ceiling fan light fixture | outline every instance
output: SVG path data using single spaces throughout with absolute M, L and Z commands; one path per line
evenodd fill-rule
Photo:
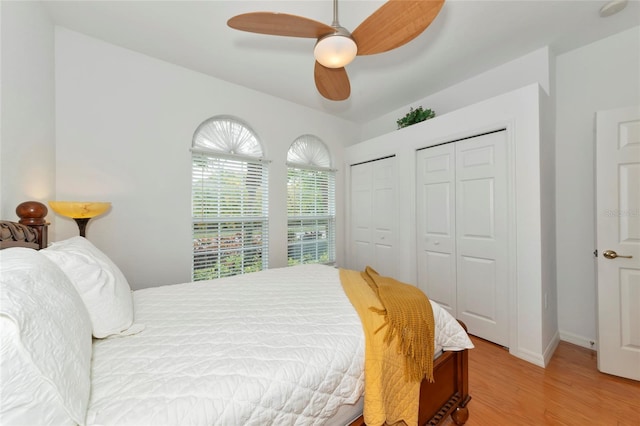
M 599 15 L 604 18 L 615 14 L 619 12 L 625 8 L 629 0 L 612 0 L 602 6 L 599 12 Z
M 350 35 L 341 34 L 339 32 L 322 37 L 318 40 L 314 49 L 314 56 L 317 62 L 328 68 L 341 68 L 353 61 L 357 54 L 357 45 Z
M 238 30 L 267 35 L 310 38 L 317 40 L 314 50 L 315 64 L 313 68 L 315 86 L 324 98 L 334 101 L 341 101 L 349 99 L 351 88 L 345 66 L 354 60 L 356 55 L 370 55 L 385 52 L 399 47 L 414 39 L 428 27 L 440 12 L 445 0 L 387 0 L 355 28 L 353 34 L 339 24 L 338 15 L 338 0 L 333 0 L 333 20 L 331 25 L 300 16 L 274 12 L 255 12 L 236 15 L 227 21 L 228 26 Z

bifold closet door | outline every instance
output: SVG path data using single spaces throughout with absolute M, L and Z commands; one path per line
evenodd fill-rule
M 396 222 L 397 214 L 396 209 L 398 204 L 396 186 L 396 157 L 390 157 L 351 166 L 350 205 L 350 214 L 349 269 L 363 270 L 365 266 L 371 266 L 381 274 L 389 276 L 397 276 L 397 251 L 396 242 L 397 226 Z
M 433 300 L 442 304 L 457 318 L 466 323 L 470 333 L 508 347 L 508 206 L 506 132 L 501 131 L 418 151 L 417 177 L 418 239 L 418 284 Z
M 457 260 L 457 298 L 458 318 L 466 323 L 471 333 L 504 346 L 509 346 L 508 329 L 508 202 L 506 143 L 506 131 L 501 131 L 462 141 L 456 142 L 456 238 Z
M 418 285 L 430 298 L 445 308 L 455 317 L 457 316 L 455 231 L 455 145 L 450 143 L 418 151 L 417 156 L 417 205 Z

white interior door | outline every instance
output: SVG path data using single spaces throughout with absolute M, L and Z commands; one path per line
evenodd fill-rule
M 370 266 L 377 270 L 380 274 L 388 276 L 397 276 L 396 233 L 397 210 L 398 204 L 396 186 L 396 157 L 387 158 L 351 166 L 351 260 L 350 269 L 363 270 L 365 266 Z
M 597 113 L 596 166 L 597 229 L 597 242 L 598 256 L 597 260 L 598 340 L 598 369 L 603 372 L 640 381 L 640 106 L 601 112 Z
M 418 287 L 422 289 L 428 297 L 445 308 L 455 317 L 457 317 L 455 229 L 455 144 L 451 143 L 417 151 L 417 243 Z
M 357 270 L 363 270 L 367 263 L 373 256 L 371 241 L 372 216 L 373 206 L 371 181 L 372 169 L 371 162 L 357 165 L 351 167 L 350 204 L 350 243 L 349 268 Z
M 470 333 L 504 346 L 509 346 L 508 311 L 508 210 L 506 130 L 456 142 L 456 204 L 457 318 L 465 322 Z
M 508 210 L 506 132 L 502 131 L 417 151 L 417 205 L 418 285 L 429 297 L 443 306 L 466 324 L 470 333 L 507 347 L 509 340 L 508 315 Z

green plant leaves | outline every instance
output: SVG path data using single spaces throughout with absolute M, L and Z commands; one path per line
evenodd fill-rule
M 403 117 L 398 119 L 396 122 L 399 129 L 409 126 L 416 123 L 424 121 L 431 118 L 435 117 L 435 112 L 430 109 L 425 109 L 421 106 L 417 107 L 419 108 L 414 109 L 411 107 L 409 112 Z

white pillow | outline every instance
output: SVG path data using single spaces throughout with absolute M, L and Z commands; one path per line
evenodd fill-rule
M 91 326 L 89 317 L 83 302 L 66 275 L 52 262 L 35 250 L 24 248 L 11 248 L 0 251 L 0 358 L 1 392 L 0 416 L 3 424 L 19 425 L 70 424 L 84 424 L 90 391 L 90 372 L 92 348 Z
M 435 337 L 435 344 L 446 351 L 457 351 L 474 348 L 474 346 L 465 330 L 453 316 L 436 302 L 430 300 L 432 307 L 436 328 Z
M 131 334 L 126 330 L 132 326 L 134 317 L 132 297 L 129 284 L 122 272 L 106 255 L 85 238 L 77 236 L 63 241 L 53 243 L 41 252 L 59 266 L 71 280 L 85 304 L 90 316 L 93 329 L 93 337 L 102 338 L 116 334 Z

